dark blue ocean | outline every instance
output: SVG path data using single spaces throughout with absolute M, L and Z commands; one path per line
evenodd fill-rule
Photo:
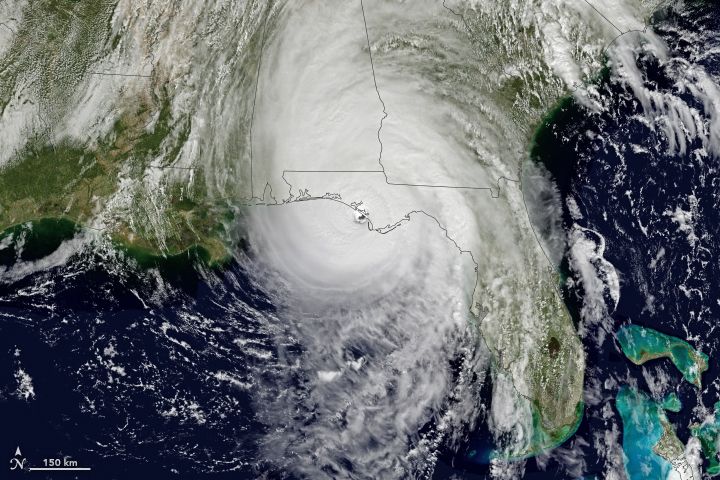
M 706 135 L 675 136 L 645 120 L 649 117 L 626 78 L 619 78 L 610 59 L 596 86 L 600 109 L 583 106 L 573 99 L 565 99 L 540 127 L 532 151 L 532 160 L 547 169 L 557 190 L 546 196 L 560 207 L 560 221 L 567 245 L 560 269 L 566 280 L 561 287 L 565 301 L 581 331 L 587 355 L 585 416 L 576 434 L 557 450 L 526 462 L 524 478 L 605 478 L 622 466 L 622 423 L 614 403 L 618 388 L 629 384 L 659 402 L 667 393 L 676 392 L 684 406 L 679 413 L 666 412 L 682 443 L 688 443 L 691 423 L 701 423 L 720 398 L 720 370 L 718 362 L 720 303 L 720 159 L 716 148 L 718 106 L 710 100 L 700 101 L 689 79 L 678 74 L 692 68 L 704 70 L 714 85 L 720 85 L 720 9 L 712 2 L 687 2 L 655 13 L 651 29 L 668 45 L 667 59 L 659 59 L 648 49 L 637 49 L 635 60 L 645 88 L 671 101 L 681 100 L 701 118 Z M 702 391 L 687 383 L 667 359 L 652 361 L 641 367 L 627 361 L 613 335 L 620 327 L 630 323 L 648 327 L 685 340 L 710 357 L 709 370 L 704 373 Z M 599 271 L 598 277 L 604 277 L 602 270 L 611 265 L 619 278 L 619 302 L 615 305 L 609 288 L 600 293 L 589 291 L 571 247 L 579 232 L 594 248 L 586 265 Z M 463 478 L 488 478 L 488 467 L 468 458 L 468 452 L 486 446 L 487 431 L 470 435 L 466 447 L 449 455 L 439 467 L 435 478 L 447 478 L 461 470 Z M 553 219 L 532 215 L 538 234 L 550 234 Z M 680 121 L 669 113 L 658 115 L 658 123 Z M 536 181 L 530 174 L 523 177 L 526 188 Z
M 277 351 L 250 314 L 238 323 L 232 306 L 246 303 L 248 311 L 273 309 L 260 292 L 252 288 L 243 271 L 233 264 L 218 272 L 196 266 L 194 259 L 182 259 L 160 268 L 164 278 L 158 285 L 157 278 L 123 260 L 102 258 L 87 254 L 71 260 L 66 266 L 34 274 L 8 285 L 0 284 L 0 377 L 5 386 L 0 401 L 2 451 L 11 459 L 18 446 L 30 466 L 42 466 L 43 458 L 68 458 L 93 469 L 89 472 L 45 474 L 47 478 L 145 478 L 198 478 L 208 473 L 212 478 L 254 478 L 262 462 L 256 459 L 256 440 L 265 428 L 256 421 L 248 393 L 229 382 L 210 376 L 210 372 L 231 372 L 239 381 L 252 371 L 264 371 L 272 378 L 272 370 L 257 368 L 259 362 L 233 343 L 238 338 L 257 341 L 271 358 Z M 20 369 L 30 374 L 34 393 L 27 399 L 9 395 L 18 382 L 14 375 Z M 150 299 L 160 284 L 164 290 L 155 300 Z M 43 473 L 32 472 L 31 478 L 41 478 Z
M 682 121 L 672 117 L 672 110 L 657 116 L 657 124 L 648 124 L 645 110 L 628 83 L 617 78 L 612 69 L 604 74 L 598 86 L 603 108 L 600 112 L 579 106 L 576 102 L 566 102 L 548 121 L 533 153 L 549 170 L 558 187 L 562 208 L 562 224 L 572 244 L 571 233 L 580 231 L 598 246 L 604 245 L 601 257 L 613 266 L 619 278 L 619 302 L 616 307 L 606 293 L 603 300 L 609 311 L 595 324 L 580 314 L 587 354 L 586 413 L 584 421 L 572 442 L 580 443 L 585 475 L 603 478 L 607 475 L 607 455 L 600 453 L 608 444 L 607 431 L 622 426 L 614 402 L 614 392 L 624 384 L 634 385 L 657 400 L 669 392 L 676 392 L 684 406 L 679 413 L 666 412 L 681 441 L 688 442 L 690 423 L 701 422 L 720 396 L 718 353 L 720 306 L 720 246 L 717 241 L 720 230 L 720 187 L 718 150 L 714 150 L 717 106 L 708 101 L 699 101 L 687 71 L 702 68 L 715 85 L 720 85 L 720 10 L 711 2 L 687 2 L 682 8 L 662 10 L 655 15 L 653 29 L 669 48 L 668 59 L 662 61 L 646 50 L 637 53 L 637 63 L 644 87 L 671 101 L 682 101 L 702 119 L 707 135 L 673 135 L 657 125 Z M 687 383 L 668 360 L 655 360 L 639 368 L 625 359 L 613 335 L 618 328 L 629 323 L 651 328 L 681 338 L 709 356 L 709 370 L 704 374 L 702 391 Z M 563 266 L 571 281 L 564 287 L 567 303 L 577 312 L 593 302 L 582 277 L 572 264 L 578 260 L 568 251 Z M 600 346 L 598 341 L 603 335 L 609 338 Z M 680 129 L 692 128 L 685 122 Z M 613 408 L 609 417 L 608 404 Z

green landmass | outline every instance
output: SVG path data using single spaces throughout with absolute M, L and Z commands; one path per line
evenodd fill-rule
M 544 419 L 542 407 L 535 402 L 532 407 L 533 427 L 532 445 L 534 445 L 536 450 L 529 456 L 534 456 L 542 452 L 550 450 L 561 445 L 574 435 L 581 423 L 585 409 L 585 404 L 579 401 L 575 407 L 575 415 L 570 420 L 573 422 L 557 426 L 551 430 Z
M 78 1 L 74 0 L 37 0 L 29 3 L 23 10 L 23 20 L 7 52 L 0 59 L 0 116 L 5 109 L 15 93 L 19 84 L 26 82 L 29 77 L 35 79 L 31 87 L 42 101 L 48 122 L 60 117 L 63 103 L 69 99 L 68 93 L 81 81 L 101 50 L 110 30 L 110 22 L 117 0 Z
M 526 407 L 532 419 L 526 437 L 521 440 L 522 445 L 513 445 L 511 449 L 494 451 L 493 457 L 514 460 L 527 458 L 540 454 L 562 444 L 574 435 L 583 418 L 584 408 L 583 398 L 584 356 L 581 343 L 574 328 L 571 317 L 558 293 L 551 283 L 561 278 L 550 276 L 536 295 L 535 312 L 539 321 L 535 328 L 536 339 L 529 350 L 523 351 L 513 341 L 512 328 L 519 328 L 511 322 L 504 322 L 497 333 L 492 336 L 486 333 L 485 337 L 489 347 L 495 352 L 498 370 L 503 373 L 512 371 L 514 361 L 521 355 L 528 355 L 525 367 L 526 390 L 516 390 L 517 401 Z
M 157 75 L 148 79 L 148 89 L 139 95 L 128 96 L 118 110 L 117 117 L 110 131 L 100 138 L 84 143 L 73 140 L 54 138 L 52 122 L 63 119 L 77 86 L 91 74 L 90 68 L 105 50 L 117 48 L 121 34 L 111 35 L 111 22 L 116 0 L 81 2 L 74 0 L 40 0 L 24 6 L 22 21 L 8 49 L 0 59 L 0 115 L 23 88 L 31 90 L 45 121 L 29 134 L 25 145 L 6 163 L 0 167 L 0 231 L 4 237 L 31 222 L 33 235 L 55 238 L 50 231 L 53 225 L 63 231 L 62 222 L 87 227 L 100 213 L 106 213 L 107 201 L 119 191 L 121 178 L 131 183 L 132 209 L 103 217 L 105 232 L 117 244 L 135 252 L 144 251 L 150 256 L 174 256 L 198 247 L 206 252 L 211 262 L 220 262 L 228 258 L 223 225 L 230 214 L 226 206 L 209 198 L 199 170 L 192 182 L 178 174 L 164 176 L 161 192 L 148 192 L 142 180 L 150 168 L 168 168 L 177 159 L 190 131 L 190 118 L 173 118 L 170 89 Z M 27 86 L 27 77 L 35 80 Z
M 562 444 L 575 433 L 583 417 L 582 387 L 584 374 L 583 350 L 575 329 L 574 321 L 580 318 L 578 305 L 574 304 L 571 296 L 558 294 L 557 289 L 565 293 L 566 280 L 569 270 L 566 259 L 556 273 L 556 288 L 544 295 L 543 302 L 539 309 L 540 318 L 549 319 L 545 324 L 540 351 L 531 357 L 530 372 L 533 422 L 532 447 L 528 457 Z M 574 152 L 566 147 L 558 136 L 558 132 L 578 123 L 588 115 L 570 94 L 558 99 L 552 108 L 543 115 L 530 139 L 528 160 L 549 168 L 556 167 L 568 175 L 564 178 L 557 178 L 558 183 L 570 181 Z M 539 234 L 547 234 L 542 225 L 534 225 Z M 604 78 L 602 74 L 590 81 L 600 81 Z M 521 179 L 526 180 L 521 171 Z
M 558 292 L 553 289 L 546 292 L 540 302 L 540 318 L 545 319 L 539 350 L 536 354 L 531 356 L 531 368 L 529 376 L 531 388 L 534 422 L 535 423 L 533 442 L 539 452 L 560 444 L 573 435 L 583 416 L 582 388 L 584 375 L 583 348 L 573 324 L 572 319 Z M 553 279 L 559 281 L 559 275 Z
M 684 462 L 684 446 L 675 433 L 674 428 L 665 415 L 665 411 L 680 412 L 681 406 L 678 396 L 671 394 L 660 402 L 656 402 L 635 389 L 623 387 L 618 394 L 616 405 L 623 418 L 624 432 L 623 448 L 626 460 L 625 466 L 629 479 L 664 478 L 672 467 L 671 462 Z M 561 192 L 568 192 L 576 172 L 574 146 L 562 139 L 584 135 L 592 113 L 575 99 L 571 94 L 558 101 L 541 121 L 533 136 L 530 149 L 530 159 L 549 171 Z M 688 381 L 699 387 L 702 373 L 708 368 L 706 355 L 696 351 L 686 342 L 650 329 L 632 326 L 618 334 L 625 355 L 637 365 L 654 358 L 669 357 Z M 611 82 L 610 69 L 606 66 L 587 81 L 601 88 Z M 568 304 L 573 313 L 573 304 Z
M 549 430 L 544 418 L 542 405 L 537 402 L 532 402 L 531 406 L 533 429 L 530 443 L 531 447 L 528 451 L 520 455 L 511 455 L 495 453 L 492 458 L 502 458 L 508 460 L 516 461 L 533 457 L 553 449 L 563 444 L 576 433 L 582 421 L 584 412 L 584 402 L 580 401 L 575 407 L 572 423 L 557 426 Z
M 165 93 L 145 100 L 135 109 L 121 116 L 116 122 L 111 132 L 94 147 L 66 142 L 56 145 L 47 144 L 41 139 L 34 139 L 10 162 L 0 169 L 0 232 L 28 222 L 54 220 L 66 220 L 79 225 L 91 220 L 102 208 L 106 200 L 117 191 L 120 172 L 139 181 L 152 159 L 162 154 L 168 163 L 176 159 L 189 131 L 189 123 L 178 126 L 170 114 L 170 102 Z M 133 224 L 125 220 L 114 222 L 107 232 L 115 242 L 135 250 L 144 249 L 151 255 L 176 255 L 193 247 L 199 247 L 207 251 L 211 262 L 219 262 L 227 258 L 227 250 L 223 241 L 223 220 L 227 219 L 229 211 L 221 205 L 210 202 L 203 183 L 189 185 L 179 182 L 166 185 L 165 207 L 161 212 L 164 230 L 162 239 L 158 239 L 147 216 L 147 192 L 138 191 L 137 199 L 130 217 L 135 217 Z M 151 130 L 145 129 L 153 114 L 153 109 L 159 109 L 154 126 Z M 179 134 L 172 136 L 174 130 L 180 130 Z
M 696 351 L 691 345 L 684 341 L 675 337 L 661 333 L 655 330 L 635 325 L 629 325 L 622 328 L 617 332 L 616 336 L 626 357 L 634 363 L 640 365 L 650 360 L 661 358 L 669 358 L 687 381 L 701 388 L 701 374 L 708 369 L 708 356 L 701 352 Z

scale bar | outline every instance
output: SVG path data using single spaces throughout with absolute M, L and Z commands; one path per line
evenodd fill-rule
M 30 467 L 28 471 L 89 471 L 92 469 L 89 467 Z

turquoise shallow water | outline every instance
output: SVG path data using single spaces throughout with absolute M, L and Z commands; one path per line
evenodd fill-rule
M 673 392 L 666 397 L 661 404 L 665 411 L 679 412 L 682 407 L 680 400 L 677 395 Z
M 708 367 L 708 356 L 697 351 L 688 343 L 675 337 L 667 335 L 652 329 L 634 325 L 628 325 L 619 329 L 616 336 L 622 348 L 623 353 L 634 363 L 642 364 L 651 359 L 667 357 L 671 360 L 687 381 L 699 387 L 701 383 L 701 375 Z
M 692 427 L 692 434 L 700 440 L 704 455 L 708 459 L 709 465 L 706 472 L 712 476 L 720 475 L 720 463 L 718 460 L 718 443 L 720 440 L 720 402 L 716 402 L 713 418 L 700 425 L 696 425 Z
M 623 449 L 625 456 L 625 467 L 629 480 L 640 480 L 649 479 L 658 480 L 666 478 L 671 470 L 671 464 L 653 452 L 653 447 L 661 437 L 663 430 L 660 420 L 665 416 L 662 406 L 643 393 L 630 387 L 621 387 L 616 397 L 616 407 L 620 414 L 623 426 Z M 675 402 L 666 400 L 664 404 Z

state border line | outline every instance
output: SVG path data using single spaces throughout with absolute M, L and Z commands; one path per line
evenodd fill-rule
M 268 19 L 270 15 L 270 7 L 266 7 L 265 16 L 263 22 L 263 26 L 260 47 L 260 51 L 258 55 L 258 64 L 256 72 L 256 79 L 253 97 L 249 130 L 248 134 L 249 138 L 250 175 L 250 183 L 251 189 L 250 196 L 250 200 L 256 199 L 254 192 L 254 183 L 253 164 L 254 160 L 253 143 L 253 135 L 257 97 L 260 79 L 260 74 L 266 39 Z
M 618 31 L 621 35 L 628 32 L 624 32 L 616 25 L 610 20 L 597 8 L 591 3 L 587 0 L 583 1 L 588 5 L 594 10 L 604 19 L 614 28 Z
M 90 75 L 110 76 L 129 77 L 148 78 L 152 78 L 152 75 L 138 74 L 129 74 L 110 72 L 99 72 L 91 71 L 87 73 Z
M 506 181 L 518 183 L 521 181 L 503 176 L 497 178 L 497 190 L 492 187 L 466 186 L 462 186 L 435 184 L 409 183 L 399 182 L 393 182 L 389 180 L 384 170 L 303 170 L 290 169 L 282 171 L 282 178 L 292 190 L 293 186 L 284 176 L 288 173 L 317 173 L 321 174 L 326 173 L 375 174 L 383 174 L 386 184 L 393 186 L 399 186 L 423 188 L 435 188 L 465 190 L 488 191 L 491 193 L 491 198 L 499 198 L 500 190 L 500 181 Z
M 504 363 L 502 350 L 492 348 L 490 344 L 480 328 L 478 333 L 488 351 L 492 352 L 491 362 L 509 375 L 511 384 L 513 389 L 518 396 L 531 403 L 534 401 L 529 395 L 522 393 L 515 383 L 515 379 L 511 370 L 513 361 L 505 365 Z M 546 251 L 533 224 L 531 215 L 528 209 L 523 190 L 523 162 L 521 162 L 518 168 L 519 180 L 513 180 L 518 182 L 523 206 L 527 216 L 529 225 L 538 246 L 543 255 L 547 261 L 547 267 L 552 271 L 558 272 L 555 265 Z M 468 34 L 472 37 L 473 33 L 463 14 L 457 12 L 446 5 L 446 0 L 443 0 L 442 4 L 444 8 L 454 15 L 459 17 L 467 30 Z M 552 287 L 561 298 L 564 297 L 558 285 L 553 282 Z M 478 319 L 478 327 L 482 324 L 489 313 L 488 311 Z M 603 51 L 613 42 L 628 31 L 620 34 L 608 44 Z M 479 282 L 479 272 L 476 275 L 476 289 Z M 475 267 L 479 268 L 477 262 Z M 479 308 L 479 304 L 474 306 Z M 470 315 L 475 315 L 472 311 Z M 603 14 L 603 18 L 607 19 Z M 471 256 L 473 252 L 469 252 Z
M 369 34 L 363 0 L 360 1 L 363 23 L 373 79 L 374 90 L 382 107 L 382 115 L 377 132 L 377 138 L 380 148 L 377 160 L 381 170 L 320 170 L 310 169 L 306 170 L 296 169 L 283 169 L 281 177 L 289 187 L 289 195 L 292 200 L 292 185 L 285 177 L 286 173 L 381 173 L 384 177 L 386 185 L 422 188 L 432 188 L 462 190 L 489 191 L 492 198 L 499 198 L 501 189 L 500 182 L 504 180 L 509 182 L 520 183 L 520 179 L 513 179 L 502 175 L 496 179 L 497 190 L 491 186 L 453 185 L 422 183 L 396 182 L 389 179 L 383 160 L 384 145 L 381 136 L 384 122 L 389 116 L 385 103 L 382 97 L 378 86 Z M 268 13 L 263 21 L 263 29 L 253 100 L 249 132 L 250 140 L 249 144 L 250 154 L 250 183 L 251 187 L 250 200 L 256 200 L 265 201 L 265 193 L 270 183 L 266 182 L 262 197 L 256 197 L 254 187 L 254 172 L 253 131 L 262 60 L 266 40 Z M 447 7 L 444 0 L 442 5 L 454 14 L 464 18 Z

